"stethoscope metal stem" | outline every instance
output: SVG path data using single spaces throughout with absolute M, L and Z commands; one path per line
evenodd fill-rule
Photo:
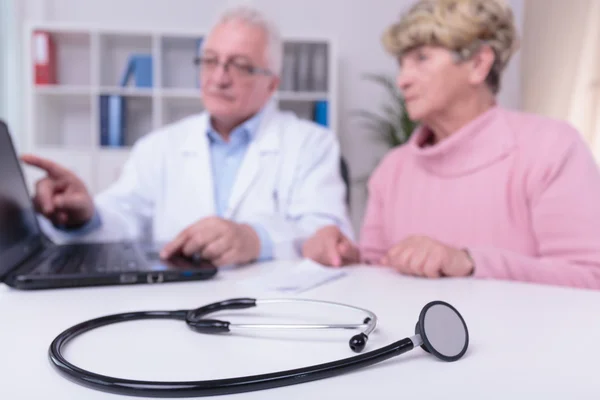
M 420 346 L 423 345 L 423 340 L 420 334 L 419 334 L 412 336 L 409 338 L 415 348 Z
M 281 330 L 291 330 L 289 329 L 308 330 L 339 329 L 343 330 L 358 329 L 367 329 L 370 324 L 233 324 L 233 323 L 228 326 L 231 331 L 238 330 L 264 329 Z
M 298 303 L 314 304 L 320 306 L 330 306 L 338 308 L 344 308 L 365 314 L 367 317 L 362 324 L 305 324 L 307 325 L 297 324 L 231 324 L 229 328 L 239 328 L 244 329 L 244 325 L 249 329 L 269 328 L 269 325 L 276 329 L 364 329 L 363 333 L 368 336 L 375 330 L 377 323 L 377 316 L 369 310 L 341 303 L 329 301 L 308 299 L 281 298 L 277 299 L 256 299 L 256 305 L 268 305 L 275 304 Z

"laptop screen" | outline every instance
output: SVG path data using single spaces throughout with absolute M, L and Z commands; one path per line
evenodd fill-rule
M 7 126 L 0 120 L 0 278 L 25 259 L 40 244 L 41 234 L 36 218 L 36 214 L 25 183 L 21 169 Z

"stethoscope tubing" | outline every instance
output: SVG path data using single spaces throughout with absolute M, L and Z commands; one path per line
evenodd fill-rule
M 260 305 L 280 303 L 301 302 L 342 307 L 362 312 L 368 316 L 362 324 L 289 324 L 238 324 L 237 328 L 244 329 L 241 325 L 255 325 L 249 328 L 258 328 L 289 329 L 293 328 L 310 329 L 341 328 L 339 329 L 364 328 L 367 335 L 375 329 L 377 318 L 371 311 L 339 303 L 315 300 L 293 299 L 239 299 L 209 305 L 196 310 L 158 311 L 146 311 L 115 314 L 86 321 L 67 329 L 54 339 L 49 349 L 49 359 L 63 376 L 82 385 L 106 392 L 128 395 L 159 398 L 168 397 L 199 397 L 242 393 L 297 384 L 331 377 L 380 362 L 410 350 L 415 346 L 411 338 L 406 338 L 379 349 L 366 353 L 344 359 L 306 367 L 277 372 L 233 378 L 210 380 L 172 382 L 158 381 L 144 381 L 118 378 L 99 374 L 85 370 L 70 363 L 62 356 L 62 348 L 72 339 L 90 330 L 116 323 L 152 319 L 170 319 L 186 321 L 194 311 L 198 311 L 198 316 L 230 308 L 248 308 L 254 305 Z M 246 305 L 236 305 L 235 301 L 245 301 Z M 229 324 L 235 330 L 236 324 Z
M 65 377 L 85 386 L 111 393 L 134 396 L 160 398 L 191 397 L 200 397 L 241 393 L 274 388 L 309 382 L 339 375 L 383 361 L 413 349 L 414 345 L 410 338 L 406 338 L 376 350 L 344 359 L 306 367 L 271 373 L 232 378 L 212 380 L 169 382 L 159 381 L 153 382 L 118 378 L 99 374 L 84 370 L 69 363 L 62 355 L 60 350 L 67 342 L 85 331 L 103 326 L 111 323 L 111 316 L 91 320 L 86 323 L 75 326 L 59 335 L 51 344 L 49 355 L 52 362 Z M 160 312 L 143 312 L 144 316 L 139 315 L 134 319 L 164 319 L 169 317 Z M 120 318 L 127 314 L 120 314 L 112 317 Z

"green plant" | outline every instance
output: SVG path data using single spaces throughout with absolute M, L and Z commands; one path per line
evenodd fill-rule
M 360 119 L 367 130 L 386 142 L 388 146 L 395 147 L 403 144 L 407 142 L 417 126 L 417 122 L 411 120 L 406 111 L 404 100 L 395 83 L 394 78 L 380 74 L 364 74 L 364 79 L 371 81 L 381 86 L 387 93 L 387 101 L 382 105 L 381 114 L 364 110 L 359 110 L 354 114 Z

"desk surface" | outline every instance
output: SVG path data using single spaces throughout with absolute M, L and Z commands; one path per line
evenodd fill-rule
M 268 273 L 271 268 L 286 268 L 286 263 L 270 263 L 221 272 L 214 281 L 203 282 L 22 292 L 0 286 L 0 399 L 107 399 L 124 397 L 84 388 L 61 377 L 50 364 L 47 357 L 48 346 L 58 333 L 83 320 L 125 311 L 187 309 L 232 297 L 299 297 L 345 302 L 375 311 L 380 322 L 366 349 L 373 349 L 412 335 L 421 308 L 429 301 L 439 299 L 452 303 L 462 314 L 470 330 L 470 347 L 464 358 L 454 363 L 440 362 L 419 348 L 379 364 L 338 377 L 265 391 L 219 397 L 243 399 L 284 399 L 333 398 L 355 399 L 442 398 L 530 398 L 534 396 L 558 398 L 597 399 L 600 392 L 600 292 L 506 282 L 465 279 L 428 280 L 401 276 L 390 270 L 372 267 L 351 267 L 343 278 L 295 296 L 284 296 L 249 286 L 246 278 Z M 309 333 L 231 336 L 203 335 L 193 332 L 179 321 L 139 321 L 105 327 L 88 333 L 67 345 L 66 357 L 77 365 L 99 373 L 127 378 L 151 380 L 199 380 L 248 375 L 304 366 L 352 356 L 347 342 L 353 331 Z M 269 321 L 294 320 L 355 322 L 354 314 L 343 315 L 328 308 L 311 308 L 298 314 L 288 306 L 225 314 L 232 321 Z

